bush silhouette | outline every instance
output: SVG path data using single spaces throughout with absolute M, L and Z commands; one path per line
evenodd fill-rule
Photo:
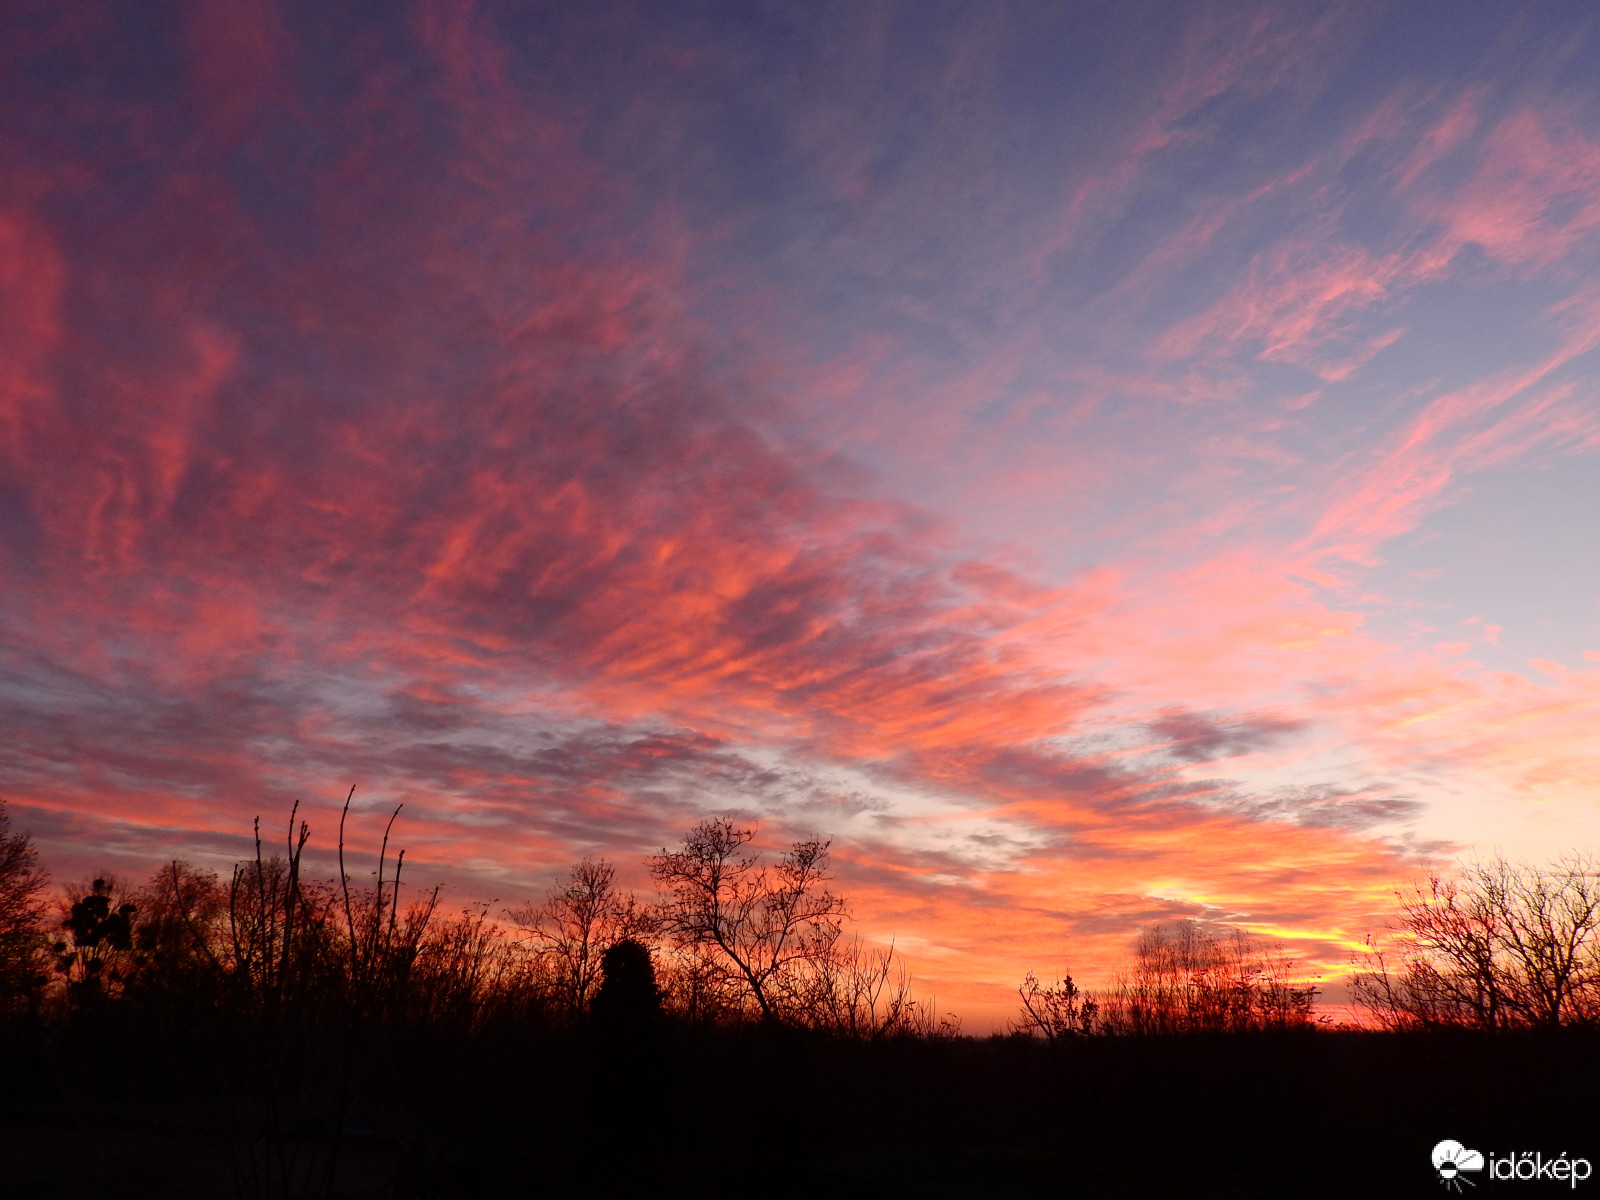
M 661 1000 L 650 950 L 636 939 L 627 938 L 617 942 L 605 951 L 601 961 L 602 980 L 592 1002 L 592 1013 L 596 1026 L 609 1032 L 639 1033 L 653 1026 L 660 1016 Z

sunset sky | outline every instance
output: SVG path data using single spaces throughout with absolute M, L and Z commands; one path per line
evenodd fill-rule
M 907 954 L 920 990 L 981 1032 L 1010 1011 L 1024 971 L 1107 981 L 1140 926 L 1194 915 L 1276 937 L 1331 986 L 1406 879 L 1469 854 L 1541 858 L 1600 843 L 1600 18 L 1592 3 L 561 3 L 195 4 L 8 4 L 0 39 L 0 791 L 59 883 L 109 869 L 136 880 L 175 855 L 227 872 L 259 813 L 275 841 L 298 798 L 324 875 L 345 790 L 354 783 L 364 852 L 397 802 L 409 870 L 461 901 L 534 899 L 581 857 L 603 855 L 645 891 L 644 858 L 711 813 L 758 825 L 763 846 L 823 835 L 860 931 Z

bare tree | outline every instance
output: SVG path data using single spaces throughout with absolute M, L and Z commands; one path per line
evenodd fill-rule
M 1022 1011 L 1020 1017 L 1011 1023 L 1012 1032 L 1042 1035 L 1049 1044 L 1071 1037 L 1088 1035 L 1095 1031 L 1099 1004 L 1080 990 L 1069 975 L 1045 985 L 1030 971 L 1019 989 Z
M 259 816 L 254 823 L 255 858 L 236 863 L 227 890 L 226 939 L 223 950 L 230 981 L 236 995 L 252 1010 L 275 1010 L 304 989 L 309 974 L 322 975 L 325 956 L 318 952 L 331 945 L 331 898 L 317 896 L 301 879 L 301 860 L 310 829 L 303 820 L 296 829 L 299 804 L 294 804 L 288 823 L 285 855 L 266 855 L 262 843 Z
M 525 906 L 508 913 L 514 923 L 532 939 L 537 953 L 553 974 L 558 1003 L 573 1015 L 587 1011 L 601 976 L 602 955 L 619 941 L 647 939 L 654 929 L 654 918 L 632 893 L 616 887 L 614 867 L 604 860 L 585 860 L 573 866 L 565 886 L 553 889 L 542 904 Z
M 828 954 L 816 958 L 801 986 L 796 1012 L 804 1023 L 842 1037 L 863 1040 L 912 1035 L 933 1035 L 942 1028 L 930 1005 L 913 997 L 909 970 L 896 956 L 894 945 L 882 949 L 865 946 L 858 937 L 848 942 L 836 941 Z
M 679 1020 L 696 1025 L 713 1025 L 738 1020 L 743 1008 L 743 992 L 741 984 L 731 977 L 716 946 L 688 945 L 675 947 L 677 952 L 658 962 L 658 977 L 662 988 L 664 1009 Z
M 1295 963 L 1272 945 L 1231 926 L 1211 926 L 1187 919 L 1172 926 L 1156 926 L 1140 932 L 1130 969 L 1119 977 L 1115 987 L 1095 998 L 1094 1026 L 1102 1032 L 1133 1034 L 1229 1032 L 1269 1028 L 1291 1028 L 1309 1025 L 1316 987 L 1295 981 Z M 1071 996 L 1053 996 L 1036 984 L 1032 997 L 1024 983 L 1024 1026 L 1037 1026 L 1028 1012 L 1030 1000 L 1047 1014 L 1053 1006 L 1069 1007 Z
M 472 1029 L 490 1006 L 502 1001 L 514 969 L 511 944 L 502 928 L 489 918 L 490 903 L 467 907 L 451 919 L 433 919 L 422 939 L 412 971 L 408 1013 L 413 1019 L 434 1026 L 448 1025 L 460 1029 Z
M 227 910 L 228 894 L 215 872 L 198 868 L 182 860 L 174 860 L 156 872 L 135 897 L 140 917 L 138 925 L 140 947 L 187 958 L 193 956 L 215 960 L 225 940 L 224 919 Z
M 39 868 L 37 854 L 26 833 L 10 833 L 8 813 L 0 800 L 0 1013 L 36 1004 L 47 970 L 48 942 L 43 930 L 48 906 L 44 895 L 49 877 Z
M 1397 895 L 1399 911 L 1389 939 L 1369 938 L 1369 949 L 1352 984 L 1356 999 L 1378 1023 L 1390 1028 L 1473 1027 L 1487 1029 L 1559 1025 L 1600 1018 L 1600 875 L 1594 858 L 1574 852 L 1547 866 L 1518 865 L 1501 858 L 1464 865 L 1453 878 L 1435 872 Z
M 383 1010 L 402 1009 L 409 987 L 410 973 L 437 907 L 439 890 L 437 886 L 406 910 L 404 923 L 400 921 L 400 893 L 405 851 L 398 851 L 392 879 L 385 880 L 387 851 L 391 830 L 403 805 L 397 805 L 384 829 L 372 890 L 351 894 L 350 878 L 344 867 L 345 823 L 355 790 L 352 786 L 341 815 L 338 838 L 338 855 L 347 934 L 345 944 L 349 957 L 349 995 L 357 1018 L 381 1015 Z
M 840 935 L 846 905 L 827 889 L 827 841 L 799 841 L 771 867 L 745 851 L 754 831 L 735 828 L 729 820 L 713 818 L 686 833 L 681 851 L 662 851 L 650 860 L 652 875 L 666 895 L 661 907 L 662 927 L 680 948 L 710 951 L 709 960 L 740 986 L 744 997 L 765 1021 L 790 1023 L 804 1007 L 808 971 L 829 958 Z
M 1286 953 L 1280 944 L 1257 945 L 1257 971 L 1253 984 L 1253 1020 L 1256 1027 L 1272 1029 L 1301 1028 L 1313 1024 L 1313 1006 L 1318 990 L 1313 984 L 1295 982 L 1299 964 Z

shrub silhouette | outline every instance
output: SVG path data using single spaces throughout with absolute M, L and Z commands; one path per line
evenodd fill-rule
M 1012 1032 L 1030 1035 L 1037 1033 L 1052 1045 L 1060 1039 L 1088 1035 L 1096 1031 L 1099 1003 L 1082 992 L 1069 974 L 1049 983 L 1042 983 L 1031 970 L 1018 990 L 1022 1006 L 1021 1016 L 1010 1023 Z
M 1143 930 L 1135 947 L 1131 972 L 1119 977 L 1118 986 L 1101 999 L 1097 1022 L 1104 1032 L 1130 1034 L 1213 1033 L 1306 1028 L 1313 1023 L 1312 1008 L 1317 988 L 1293 982 L 1297 965 L 1278 948 L 1232 926 L 1203 923 L 1191 919 Z
M 1155 926 L 1142 931 L 1135 947 L 1130 971 L 1119 975 L 1115 987 L 1088 996 L 1067 976 L 1046 985 L 1031 971 L 1019 989 L 1022 1011 L 1010 1026 L 1014 1032 L 1041 1036 L 1048 1042 L 1090 1033 L 1121 1035 L 1219 1033 L 1303 1029 L 1313 1026 L 1312 1007 L 1317 988 L 1294 980 L 1296 964 L 1278 948 L 1232 927 L 1185 920 L 1171 926 Z
M 650 951 L 643 943 L 626 937 L 608 948 L 601 959 L 601 983 L 591 1003 L 592 1016 L 597 1027 L 605 1031 L 624 1034 L 640 1033 L 652 1027 L 661 1015 L 661 999 Z

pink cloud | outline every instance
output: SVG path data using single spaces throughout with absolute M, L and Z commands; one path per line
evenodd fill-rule
M 1600 227 L 1600 144 L 1559 113 L 1522 108 L 1502 118 L 1484 133 L 1474 167 L 1466 180 L 1431 184 L 1425 175 L 1415 183 L 1418 210 L 1446 226 L 1449 243 L 1474 244 L 1502 263 L 1526 267 L 1550 266 L 1566 256 Z

